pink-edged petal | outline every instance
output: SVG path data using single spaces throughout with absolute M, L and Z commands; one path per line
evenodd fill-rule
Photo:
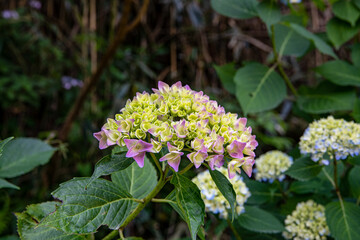
M 127 148 L 129 149 L 133 147 L 137 144 L 138 140 L 134 139 L 124 139 L 124 141 L 126 145 Z
M 182 84 L 181 81 L 179 81 L 175 83 L 170 87 L 174 87 L 174 86 L 178 88 L 182 88 Z
M 159 81 L 158 84 L 158 88 L 161 92 L 169 90 L 170 86 L 169 88 L 169 85 L 161 81 Z
M 243 151 L 246 145 L 247 144 L 242 142 L 235 140 L 228 146 L 227 145 L 227 150 L 230 156 L 234 158 L 243 158 Z
M 218 136 L 215 142 L 212 147 L 212 149 L 215 153 L 222 154 L 224 153 L 224 149 L 223 147 L 224 141 L 224 137 L 220 136 Z
M 103 139 L 103 131 L 98 132 L 94 133 L 93 132 L 93 136 L 99 141 L 101 140 L 102 137 Z
M 234 125 L 234 129 L 237 131 L 244 131 L 246 126 L 247 120 L 246 118 L 240 118 L 238 119 L 237 119 Z
M 179 167 L 181 159 L 180 155 L 179 157 L 170 161 L 167 161 L 167 163 L 176 171 L 174 172 L 178 172 Z
M 167 145 L 169 152 L 178 152 L 178 151 L 177 147 L 176 147 L 172 145 L 168 142 L 167 141 Z
M 213 170 L 215 169 L 215 166 L 219 168 L 224 164 L 224 156 L 222 155 L 213 155 L 209 156 L 207 160 L 209 161 L 209 165 L 212 171 Z
M 136 162 L 140 168 L 143 168 L 144 164 L 144 162 L 145 152 L 142 152 L 137 155 L 132 158 L 136 161 Z
M 126 157 L 133 157 L 137 155 L 142 152 L 149 152 L 153 147 L 153 145 L 149 143 L 145 142 L 141 140 L 128 139 L 124 139 L 125 143 L 128 148 L 128 153 L 127 151 Z M 135 140 L 136 142 L 136 143 L 134 142 Z
M 171 152 L 165 155 L 161 158 L 159 160 L 160 162 L 165 161 L 177 172 L 178 170 L 181 159 L 181 156 L 185 153 L 181 152 Z
M 187 154 L 187 156 L 191 162 L 195 165 L 196 168 L 199 168 L 204 161 L 208 156 L 207 152 L 199 151 L 197 152 L 193 152 L 189 154 Z
M 250 177 L 251 177 L 254 163 L 255 163 L 255 161 L 253 157 L 246 157 L 245 159 L 245 163 L 241 166 L 245 173 Z

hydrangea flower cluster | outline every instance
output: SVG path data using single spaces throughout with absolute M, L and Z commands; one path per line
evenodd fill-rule
M 154 93 L 150 94 L 146 92 L 138 93 L 132 100 L 128 100 L 121 113 L 115 115 L 115 119 L 108 118 L 100 132 L 94 133 L 95 138 L 99 139 L 99 148 L 103 149 L 115 144 L 128 147 L 127 157 L 132 157 L 141 168 L 144 163 L 144 157 L 146 152 L 158 153 L 165 145 L 169 152 L 158 161 L 165 161 L 177 172 L 183 151 L 188 152 L 187 157 L 197 168 L 206 161 L 212 169 L 223 166 L 226 156 L 232 160 L 228 163 L 228 171 L 230 178 L 234 177 L 236 172 L 240 172 L 240 167 L 245 171 L 247 175 L 251 176 L 255 155 L 254 150 L 258 144 L 252 132 L 252 127 L 246 127 L 247 118 L 238 118 L 236 114 L 228 113 L 215 101 L 210 100 L 208 96 L 190 89 L 189 85 L 183 86 L 180 81 L 171 86 L 159 81 L 157 89 L 153 89 Z
M 308 200 L 307 202 L 298 203 L 296 209 L 292 213 L 292 214 L 287 216 L 285 220 L 285 230 L 283 233 L 284 238 L 288 239 L 299 240 L 326 240 L 328 235 L 330 234 L 328 227 L 326 223 L 325 212 L 325 208 L 321 205 L 316 203 L 312 200 Z
M 220 218 L 226 219 L 228 216 L 228 209 L 230 209 L 230 206 L 228 202 L 222 194 L 217 187 L 210 174 L 208 169 L 205 171 L 200 173 L 194 178 L 192 180 L 199 188 L 201 191 L 201 196 L 205 204 L 206 210 L 215 214 L 219 214 Z M 232 183 L 236 196 L 236 200 L 237 204 L 236 208 L 236 212 L 238 215 L 244 212 L 244 204 L 251 194 L 243 181 L 240 175 L 236 174 L 233 178 L 228 180 Z M 226 176 L 227 169 L 222 167 L 223 168 L 216 169 Z
M 270 151 L 262 155 L 257 159 L 256 160 L 256 168 L 254 171 L 256 180 L 262 181 L 266 181 L 273 182 L 276 178 L 280 181 L 282 181 L 285 177 L 284 172 L 290 167 L 293 162 L 293 158 L 284 153 L 280 151 L 276 150 L 273 151 Z
M 350 155 L 352 156 L 360 154 L 360 125 L 353 122 L 349 122 L 342 119 L 336 119 L 332 116 L 312 122 L 305 131 L 303 136 L 301 137 L 299 145 L 302 154 L 310 154 L 313 161 L 317 161 L 321 160 L 321 163 L 328 165 L 329 161 L 323 155 L 327 154 L 331 160 L 334 156 L 336 160 L 345 159 Z

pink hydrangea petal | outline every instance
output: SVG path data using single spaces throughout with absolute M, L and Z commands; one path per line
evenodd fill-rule
M 133 156 L 133 158 L 137 163 L 140 168 L 143 168 L 144 164 L 144 162 L 145 152 L 140 152 L 142 153 L 137 154 L 139 155 Z
M 162 93 L 163 90 L 167 91 L 169 89 L 169 85 L 161 81 L 159 81 L 158 84 L 158 88 Z
M 243 151 L 246 145 L 247 144 L 236 140 L 234 140 L 227 148 L 229 155 L 234 158 L 243 158 Z
M 146 152 L 150 151 L 153 147 L 153 145 L 149 143 L 145 142 L 141 140 L 125 139 L 124 138 L 125 143 L 128 148 L 128 153 L 127 151 L 126 157 L 133 157 L 137 155 L 142 152 Z M 135 145 L 134 142 L 134 141 L 136 141 Z
M 167 145 L 169 152 L 178 152 L 178 149 L 174 146 L 172 145 L 168 142 L 167 141 Z
M 175 83 L 172 85 L 173 88 L 174 86 L 178 88 L 182 88 L 182 84 L 181 81 L 179 81 Z
M 215 168 L 215 166 L 219 168 L 220 167 L 224 164 L 224 156 L 222 155 L 213 155 L 208 158 L 210 168 L 212 169 L 210 170 L 214 170 Z

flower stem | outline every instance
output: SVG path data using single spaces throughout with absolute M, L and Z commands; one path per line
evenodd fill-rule
M 154 162 L 160 173 L 160 174 L 164 173 L 162 171 L 162 169 L 159 162 L 154 153 L 150 152 L 150 154 Z M 161 179 L 161 176 L 160 177 Z
M 188 171 L 188 170 L 192 168 L 193 164 L 194 163 L 191 163 L 189 164 L 183 169 L 179 172 L 179 174 L 183 174 Z
M 291 82 L 289 78 L 285 72 L 282 65 L 281 60 L 276 48 L 275 40 L 275 36 L 274 25 L 271 25 L 271 40 L 273 49 L 274 57 L 280 73 L 284 79 L 286 84 L 294 95 L 294 96 L 298 96 L 298 94 L 295 88 Z
M 337 177 L 337 161 L 334 157 L 334 176 L 335 190 L 338 197 L 340 201 L 341 202 L 342 202 L 342 198 L 338 184 Z
M 158 199 L 154 198 L 150 201 L 154 202 L 163 203 L 170 203 L 177 204 L 177 203 L 171 200 L 165 199 Z
M 239 234 L 236 230 L 232 222 L 228 219 L 227 220 L 228 224 L 230 227 L 236 239 L 237 240 L 242 240 L 241 236 Z
M 114 238 L 114 237 L 118 235 L 118 230 L 114 230 L 111 232 L 102 239 L 103 240 L 110 240 Z

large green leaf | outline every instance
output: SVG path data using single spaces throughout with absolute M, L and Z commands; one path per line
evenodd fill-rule
M 11 137 L 7 138 L 1 141 L 0 144 L 0 157 L 1 157 L 3 150 L 4 146 L 14 138 L 15 137 Z
M 236 96 L 245 114 L 259 112 L 272 109 L 278 106 L 286 96 L 286 86 L 283 80 L 277 72 L 275 72 L 274 68 L 269 68 L 261 64 L 257 63 L 251 63 L 239 69 L 236 74 L 234 79 L 236 84 Z
M 342 87 L 331 83 L 327 81 L 324 81 L 315 88 L 300 87 L 299 92 L 300 96 L 298 98 L 297 104 L 300 109 L 306 112 L 316 114 L 320 113 L 324 113 L 336 111 L 352 110 L 355 102 L 356 96 L 354 89 L 346 87 Z
M 266 183 L 253 180 L 245 180 L 245 178 L 244 178 L 246 185 L 251 193 L 251 195 L 247 201 L 248 202 L 246 203 L 259 205 L 267 202 L 271 202 L 279 200 L 282 196 L 280 192 L 279 193 L 278 188 L 274 188 L 271 184 Z
M 317 189 L 321 187 L 322 182 L 318 180 L 320 179 L 313 179 L 309 181 L 296 181 L 292 182 L 290 187 L 289 190 L 295 193 L 300 194 L 312 193 L 316 191 Z
M 19 190 L 20 188 L 17 186 L 9 182 L 4 179 L 0 178 L 0 189 L 3 188 L 10 188 Z
M 257 207 L 251 206 L 245 206 L 245 213 L 242 213 L 237 219 L 239 225 L 249 230 L 257 232 L 266 233 L 278 233 L 283 231 L 284 230 L 284 226 L 283 225 L 278 219 L 268 212 Z
M 279 22 L 282 16 L 279 6 L 276 2 L 265 0 L 267 1 L 263 1 L 257 5 L 257 12 L 262 21 L 265 23 L 268 28 L 269 29 L 271 25 L 272 25 Z
M 354 166 L 353 170 L 352 168 L 351 170 L 348 177 L 350 188 L 352 194 L 356 199 L 360 199 L 360 167 L 358 166 Z
M 332 10 L 335 16 L 350 23 L 353 27 L 360 16 L 360 10 L 356 8 L 352 2 L 350 1 L 337 1 L 339 2 L 335 2 L 332 7 Z
M 291 28 L 285 25 L 281 24 L 277 24 L 275 25 L 274 26 L 275 41 L 276 51 L 277 51 L 279 56 L 288 55 L 290 55 L 298 57 L 303 56 L 309 47 L 311 42 L 307 39 L 303 37 L 294 30 Z
M 315 178 L 320 172 L 323 166 L 319 165 L 319 163 L 318 162 L 314 162 L 310 157 L 306 156 L 298 159 L 297 159 L 285 173 L 291 177 L 301 181 L 306 181 L 310 179 Z
M 43 226 L 50 226 L 69 233 L 78 233 L 82 234 L 95 232 L 101 225 L 106 225 L 111 229 L 118 229 L 130 212 L 132 204 L 132 196 L 120 188 L 115 183 L 102 179 L 97 179 L 92 182 L 92 184 L 88 184 L 90 178 L 75 178 L 60 185 L 58 189 L 52 193 L 52 195 L 62 201 L 62 205 L 52 214 L 45 218 L 40 225 Z
M 360 69 L 344 61 L 340 60 L 333 60 L 335 61 L 331 61 L 327 62 L 316 68 L 316 71 L 322 75 L 325 78 L 338 85 L 349 86 L 360 86 Z
M 222 173 L 216 170 L 209 170 L 211 176 L 217 187 L 222 194 L 227 200 L 228 201 L 231 208 L 232 213 L 232 217 L 233 219 L 235 215 L 236 205 L 236 194 L 231 183 L 229 181 Z
M 357 123 L 359 123 L 360 121 L 360 99 L 357 98 L 354 103 L 354 107 L 352 112 L 351 114 L 353 118 L 354 118 Z
M 219 13 L 225 16 L 238 19 L 245 19 L 255 17 L 257 16 L 257 12 L 256 7 L 259 1 L 255 0 L 211 0 L 211 5 L 214 10 Z
M 18 176 L 28 172 L 40 165 L 42 165 L 48 162 L 56 149 L 50 146 L 44 142 L 37 139 L 31 138 L 18 138 L 12 141 L 11 141 L 4 146 L 2 156 L 0 156 L 0 177 L 5 177 L 5 178 Z
M 327 224 L 329 227 L 332 236 L 337 240 L 356 240 L 360 239 L 360 230 L 359 226 L 360 214 L 360 207 L 352 203 L 341 201 L 343 202 L 333 202 L 326 205 L 325 213 L 326 217 Z
M 349 24 L 348 23 L 336 18 L 332 18 L 327 24 L 326 28 L 328 37 L 333 44 L 337 49 L 344 43 L 351 39 L 352 38 L 358 33 L 360 29 L 360 25 L 359 23 L 353 27 Z
M 360 66 L 360 43 L 356 43 L 352 46 L 351 51 L 351 58 L 353 65 L 359 68 Z
M 310 32 L 305 28 L 295 23 L 284 23 L 287 25 L 295 31 L 300 35 L 309 40 L 312 41 L 316 48 L 321 52 L 328 55 L 334 57 L 336 60 L 337 58 L 337 57 L 333 50 L 326 42 L 316 35 Z
M 235 94 L 235 89 L 234 77 L 236 72 L 235 65 L 234 63 L 229 63 L 221 66 L 215 65 L 214 64 L 214 68 L 222 83 L 222 84 L 226 90 L 230 93 Z
M 359 10 L 360 8 L 360 0 L 353 0 L 353 2 L 358 8 Z
M 122 153 L 120 154 L 114 154 L 110 156 L 110 155 L 104 157 L 96 163 L 94 172 L 90 179 L 89 184 L 93 183 L 91 182 L 93 181 L 101 176 L 108 175 L 121 170 L 125 169 L 131 165 L 134 161 L 133 158 L 126 158 L 126 153 Z
M 27 207 L 27 210 L 21 213 L 17 213 L 15 214 L 17 218 L 18 224 L 18 232 L 21 238 L 25 240 L 82 240 L 87 239 L 86 236 L 69 233 L 66 233 L 57 229 L 45 226 L 38 226 L 38 223 L 47 215 L 54 211 L 58 203 L 54 202 L 46 202 L 39 204 L 34 204 Z
M 192 239 L 195 240 L 198 232 L 200 228 L 204 221 L 205 211 L 205 205 L 201 197 L 200 191 L 196 185 L 192 181 L 181 175 L 174 173 L 173 177 L 170 182 L 175 186 L 176 194 L 176 200 L 180 209 L 181 209 L 186 219 L 186 221 L 189 227 Z

